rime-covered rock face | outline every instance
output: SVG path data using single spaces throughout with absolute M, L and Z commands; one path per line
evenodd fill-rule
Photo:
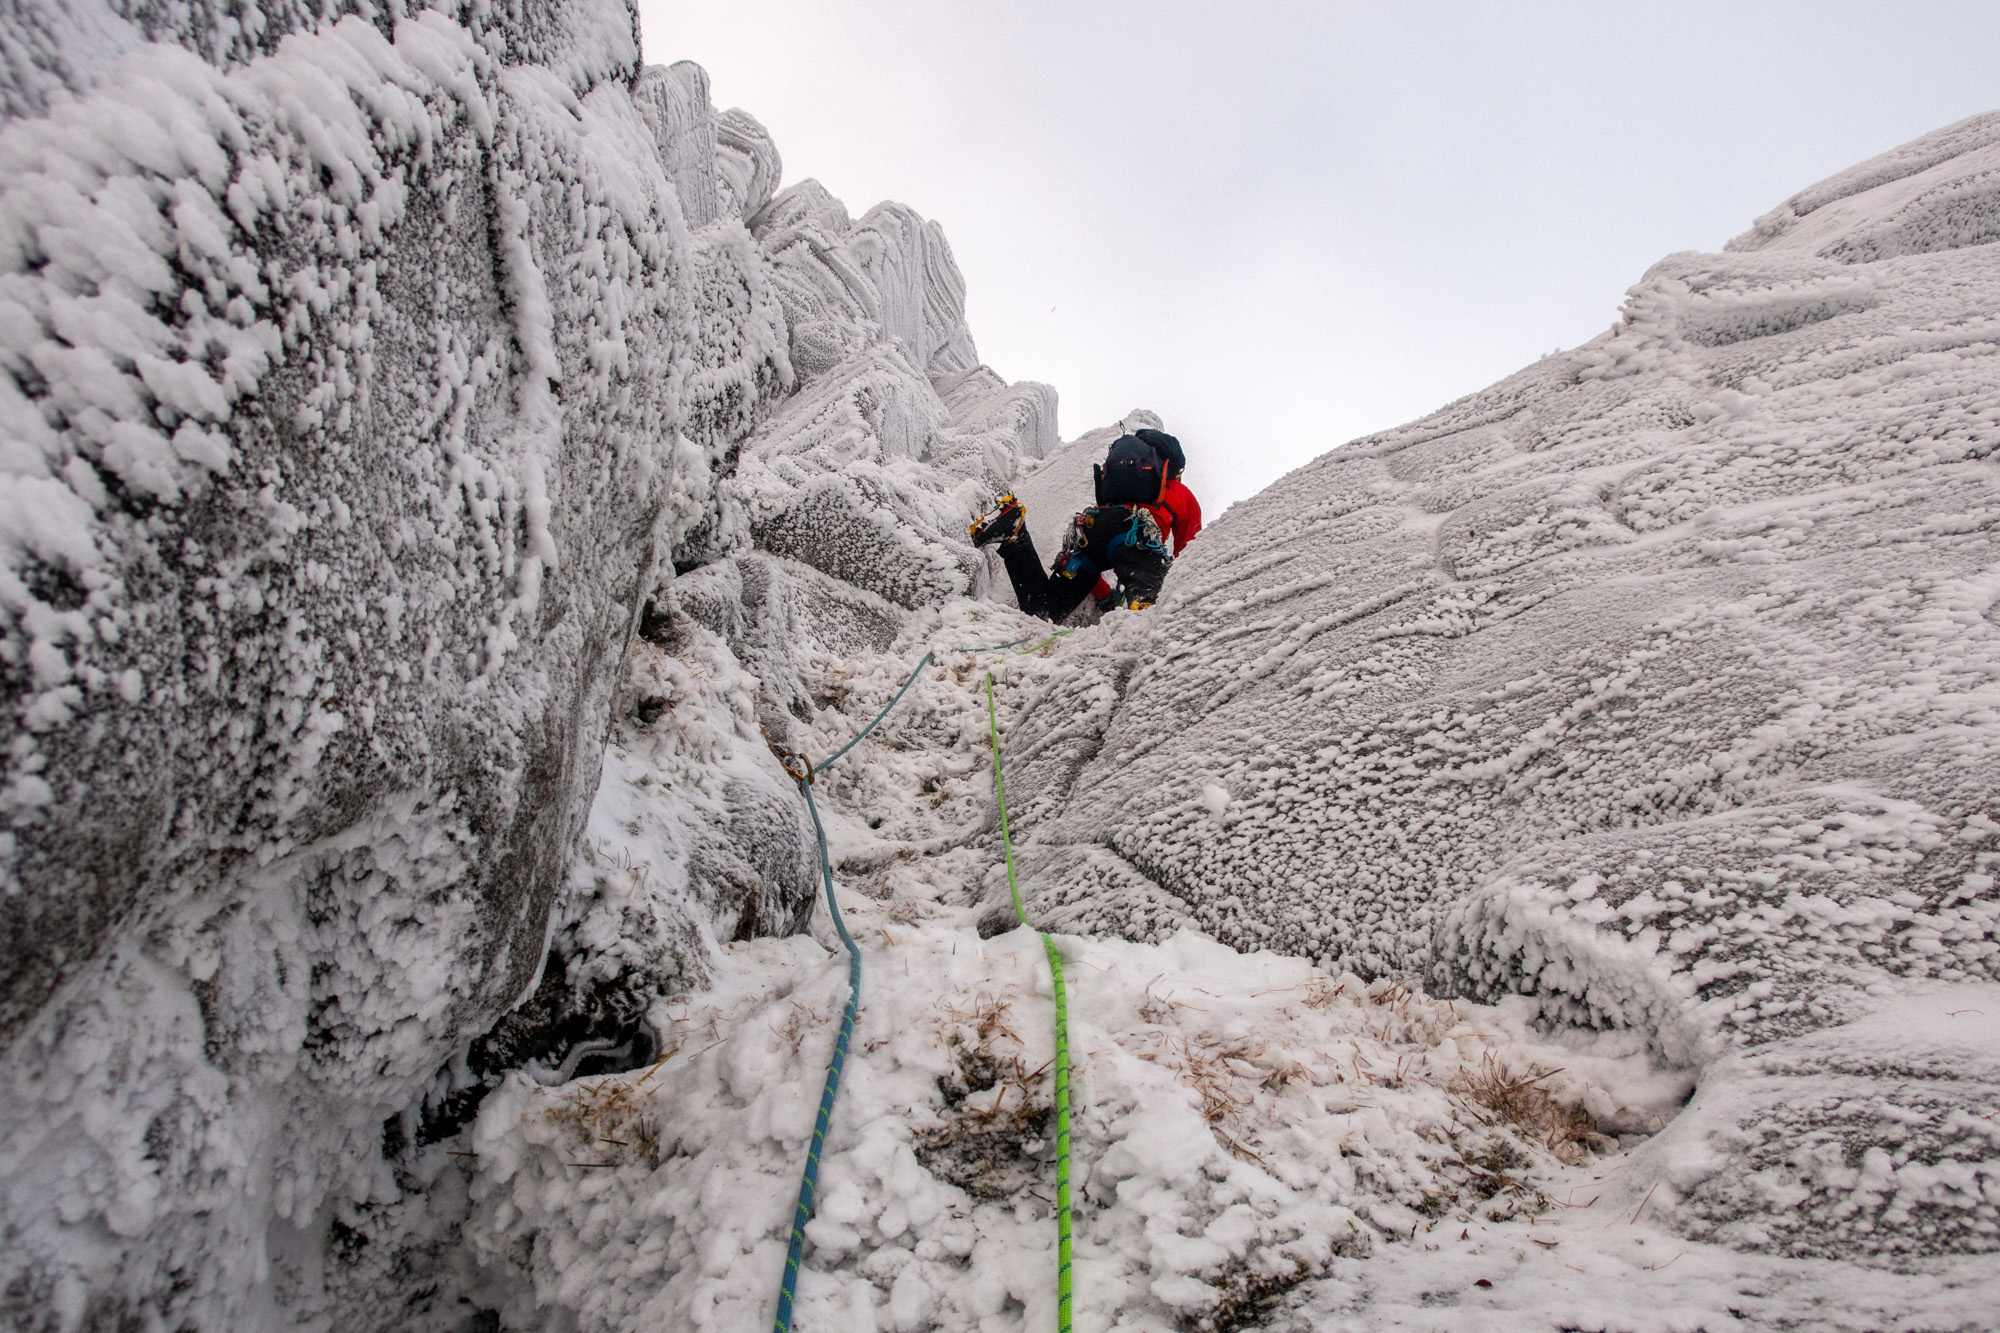
M 1106 430 L 1054 457 L 1054 392 L 978 364 L 959 275 L 939 228 L 896 203 L 854 217 L 815 181 L 782 190 L 777 146 L 747 113 L 715 110 L 698 67 L 642 65 L 627 4 L 210 6 L 64 0 L 0 15 L 0 1119 L 0 1320 L 22 1328 L 540 1326 L 551 1303 L 617 1328 L 657 1283 L 740 1301 L 789 1211 L 791 1122 L 814 1105 L 806 1082 L 633 1089 L 757 1168 L 664 1196 L 640 1160 L 672 1140 L 635 1109 L 645 1151 L 593 1164 L 539 1110 L 552 1086 L 650 1063 L 700 986 L 738 987 L 760 1042 L 816 961 L 804 930 L 815 885 L 814 835 L 773 749 L 830 749 L 927 643 L 948 653 L 902 716 L 824 787 L 839 871 L 881 891 L 880 936 L 1001 882 L 983 812 L 984 717 L 961 646 L 1012 620 L 963 524 L 992 491 L 1021 483 L 1038 525 L 1061 521 Z M 1330 454 L 1212 525 L 1147 616 L 1118 614 L 1034 665 L 999 663 L 1027 886 L 1055 925 L 1156 938 L 1180 927 L 1477 998 L 1522 996 L 1549 1027 L 1623 1027 L 1701 1078 L 1695 1100 L 1614 1187 L 1701 1242 L 1936 1271 L 2000 1245 L 1991 1118 L 2000 991 L 1996 490 L 1996 117 L 1956 126 L 1800 194 L 1721 255 L 1675 255 L 1646 275 L 1613 332 L 1413 425 Z M 1195 1254 L 1171 1227 L 1118 1262 L 1183 1274 L 1152 1298 L 1197 1313 L 1251 1270 Z M 1388 1153 L 1375 1225 L 1398 1236 L 1430 1196 L 1398 1172 L 1449 1117 Z M 877 1264 L 897 1325 L 920 1327 L 957 1268 L 938 1251 L 919 1282 Z M 1116 1170 L 1158 1171 L 1145 1209 L 1190 1187 L 1135 1118 Z M 908 1148 L 880 1157 L 884 1191 L 935 1202 Z M 947 925 L 929 927 L 936 976 L 974 975 Z M 916 1023 L 901 1021 L 921 1097 L 937 1084 Z M 999 1315 L 1006 1285 L 986 1273 L 960 1314 Z M 1204 1235 L 1249 1206 L 1204 1185 Z M 590 1251 L 606 1287 L 581 1293 L 563 1255 Z M 870 1131 L 871 1154 L 908 1136 L 908 1107 Z M 747 1042 L 683 1069 L 748 1071 Z M 630 1187 L 675 1219 L 668 1252 Z M 820 1228 L 829 1265 L 866 1230 Z M 882 1257 L 916 1214 L 879 1214 Z M 1327 1180 L 1352 1153 L 1326 1121 Z
M 384 30 L 352 16 L 218 69 L 179 45 L 134 46 L 79 95 L 0 128 L 7 490 L 4 670 L 6 682 L 5 1011 L 9 1121 L 10 1316 L 64 1319 L 64 1292 L 87 1292 L 91 1310 L 214 1316 L 260 1269 L 270 1215 L 303 1225 L 400 1102 L 456 1047 L 488 1026 L 537 976 L 553 905 L 596 787 L 607 712 L 662 527 L 689 518 L 675 479 L 697 467 L 674 451 L 679 348 L 696 301 L 685 229 L 624 83 L 637 56 L 631 40 L 593 70 L 513 63 L 507 45 L 429 13 Z M 142 1258 L 105 1283 L 70 1235 L 36 1227 L 50 1212 L 160 1249 L 209 1252 L 170 1306 L 153 1306 L 161 1276 Z
M 1778 1042 L 1876 1012 L 1912 986 L 2000 979 L 2000 478 L 1999 231 L 2000 114 L 1954 126 L 1803 193 L 1719 255 L 1672 255 L 1645 275 L 1612 331 L 1408 426 L 1329 453 L 1218 520 L 1175 567 L 1158 610 L 1121 628 L 1035 710 L 1011 742 L 1010 779 L 1035 827 L 1038 899 L 1069 922 L 1149 938 L 1190 923 L 1242 947 L 1268 946 L 1370 973 L 1416 974 L 1445 993 L 1531 995 L 1551 1023 L 1641 1029 L 1667 1057 L 1698 1068 L 1726 1050 Z M 1744 1140 L 1710 1116 L 1716 1179 L 1690 1191 L 1687 1216 L 1709 1233 L 1792 1252 L 1874 1252 L 1878 1209 L 1839 1206 L 1862 1177 L 1795 1166 L 1789 1186 L 1729 1191 Z M 1988 1176 L 1992 1144 L 1954 1117 L 1971 1092 L 1905 1103 L 1881 1087 L 1882 1106 L 1813 1132 L 1834 1157 L 1896 1152 L 1896 1116 L 1927 1128 L 1906 1146 L 1965 1187 L 1937 1192 L 1951 1224 L 1906 1229 L 1888 1250 L 1907 1255 L 2000 1246 Z M 1788 1209 L 1804 1198 L 1814 1227 L 1723 1221 L 1728 1210 Z M 1907 1026 L 1910 1059 L 1937 1034 Z
M 384 1117 L 400 1110 L 403 1141 L 459 1123 L 494 1070 L 532 1059 L 569 1073 L 585 1055 L 641 1041 L 647 1004 L 698 979 L 711 935 L 793 930 L 813 886 L 807 830 L 757 727 L 756 686 L 726 654 L 692 684 L 632 633 L 646 607 L 672 636 L 674 567 L 743 567 L 727 609 L 747 655 L 808 570 L 773 570 L 751 540 L 911 605 L 974 588 L 982 563 L 954 541 L 977 494 L 1052 443 L 1053 394 L 979 367 L 963 322 L 963 287 L 936 226 L 890 204 L 857 223 L 810 182 L 773 202 L 780 162 L 767 134 L 744 112 L 715 113 L 697 67 L 641 67 L 632 8 L 593 0 L 489 6 L 266 5 L 233 17 L 214 7 L 75 1 L 0 16 L 0 410 L 0 998 L 4 1320 L 28 1328 L 134 1321 L 230 1328 L 253 1300 L 321 1318 L 360 1282 L 305 1277 L 340 1214 L 335 1257 L 360 1274 L 359 1246 L 421 1271 L 396 1239 L 421 1192 L 384 1158 Z M 662 841 L 657 867 L 579 861 L 615 708 L 623 754 L 664 728 L 701 755 L 667 804 L 625 811 Z M 910 554 L 901 565 L 854 560 L 852 541 L 873 532 Z M 675 689 L 709 702 L 674 721 Z

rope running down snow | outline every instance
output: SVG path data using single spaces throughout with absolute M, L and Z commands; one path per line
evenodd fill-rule
M 861 977 L 861 954 L 848 932 L 835 900 L 826 835 L 811 793 L 811 775 L 798 781 L 815 824 L 830 915 L 849 956 L 849 994 L 823 1088 L 822 1096 L 800 1187 L 782 1278 L 774 1326 L 775 1333 L 789 1333 L 806 1224 L 811 1218 L 822 1151 L 856 1019 Z
M 838 907 L 826 833 L 811 792 L 815 777 L 866 737 L 901 700 L 935 654 L 927 651 L 890 701 L 861 732 L 824 761 L 813 767 L 801 755 L 783 755 L 781 761 L 804 795 L 815 828 L 829 914 L 849 957 L 849 994 L 829 1066 L 795 1208 L 774 1322 L 774 1333 L 790 1333 L 806 1225 L 812 1218 L 821 1156 L 857 1016 L 862 957 Z M 1058 1189 L 1061 1257 L 1061 1331 L 1069 1333 L 1069 1186 L 1066 1009 L 1062 979 L 1053 944 L 1043 935 L 1055 973 L 1057 1004 Z M 999 651 L 1027 641 L 1032 635 L 993 647 L 956 650 L 969 653 Z M 1073 630 L 1060 631 L 1018 655 L 1036 652 Z M 1004 796 L 1001 792 L 1002 841 L 1006 834 Z M 1010 889 L 1014 883 L 1010 845 L 1007 852 Z M 997 738 L 995 742 L 996 784 L 999 780 Z M 1017 914 L 1022 910 L 1017 889 L 1014 898 Z M 989 722 L 992 678 L 988 673 Z
M 1072 1333 L 1072 1246 L 1069 1072 L 1066 987 L 1058 949 L 1049 933 L 1038 931 L 1051 968 L 1055 1018 L 1054 1099 L 1057 1161 L 1056 1204 L 1058 1231 L 1058 1333 Z M 987 708 L 1001 831 L 1009 887 L 1015 912 L 1022 925 L 1032 928 L 1018 888 L 1007 816 L 993 692 L 993 675 L 987 672 Z
M 812 769 L 815 775 L 825 769 L 845 754 L 869 734 L 887 715 L 903 697 L 924 667 L 932 660 L 934 652 L 927 652 L 891 700 L 864 729 L 827 759 Z
M 773 1333 L 789 1333 L 793 1311 L 806 1226 L 812 1216 L 821 1157 L 857 1015 L 862 968 L 860 951 L 848 931 L 838 906 L 826 834 L 811 791 L 816 776 L 873 730 L 904 696 L 934 654 L 928 651 L 890 701 L 860 733 L 821 764 L 810 768 L 801 756 L 787 755 L 783 760 L 787 773 L 797 781 L 814 823 L 829 915 L 849 956 L 849 994 L 824 1082 L 822 1096 L 797 1199 L 781 1280 Z

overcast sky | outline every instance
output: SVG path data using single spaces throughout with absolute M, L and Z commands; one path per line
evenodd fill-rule
M 1991 4 L 1689 3 L 1370 4 L 896 0 L 639 0 L 648 61 L 698 60 L 710 73 L 717 106 L 742 106 L 772 130 L 789 184 L 817 177 L 858 216 L 879 199 L 897 198 L 943 224 L 969 286 L 969 321 L 983 358 L 1003 376 L 1055 384 L 1065 439 L 1149 406 L 1186 442 L 1190 479 L 1212 513 L 1342 441 L 1409 420 L 1609 326 L 1628 286 L 1665 253 L 1719 246 L 1800 187 L 1929 130 L 2000 105 L 2000 18 Z

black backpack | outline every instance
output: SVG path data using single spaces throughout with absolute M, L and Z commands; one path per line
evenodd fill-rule
M 1177 438 L 1163 431 L 1150 428 L 1142 428 L 1133 432 L 1136 437 L 1154 448 L 1166 463 L 1167 476 L 1171 478 L 1178 477 L 1185 469 L 1185 455 Z
M 1155 503 L 1160 499 L 1166 479 L 1165 465 L 1160 455 L 1151 445 L 1134 435 L 1119 436 L 1112 444 L 1103 464 L 1095 467 L 1096 495 L 1098 505 Z

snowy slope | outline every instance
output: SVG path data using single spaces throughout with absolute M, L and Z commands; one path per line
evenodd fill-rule
M 1775 222 L 1724 256 L 1674 256 L 1639 285 L 1617 330 L 1406 429 L 1335 452 L 1232 513 L 1190 549 L 1153 613 L 1121 613 L 1021 658 L 955 650 L 1009 640 L 1032 625 L 958 600 L 904 618 L 892 638 L 799 663 L 810 711 L 791 743 L 822 755 L 866 724 L 926 648 L 941 653 L 887 723 L 820 783 L 846 915 L 864 945 L 864 1009 L 801 1279 L 800 1328 L 1047 1328 L 1055 1268 L 1048 1192 L 1048 985 L 1026 933 L 1010 930 L 982 753 L 982 668 L 992 667 L 1033 911 L 1064 934 L 1077 1054 L 1078 1310 L 1082 1327 L 1511 1330 L 1990 1326 L 2000 1209 L 2000 988 L 1994 984 L 1994 513 L 1993 259 L 1909 201 L 1976 195 L 1985 162 L 1921 143 L 1861 172 L 1848 223 L 1879 237 L 1900 217 L 1929 251 L 1860 263 L 1790 250 Z M 664 1064 L 552 1088 L 512 1075 L 465 1141 L 484 1296 L 517 1327 L 561 1310 L 581 1327 L 760 1328 L 844 974 L 822 911 L 813 939 L 721 946 L 710 990 L 660 1009 Z M 1034 517 L 1088 473 L 1082 442 L 1015 480 Z M 1978 151 L 1977 124 L 1938 137 Z
M 2000 987 L 1957 984 L 1920 992 L 1822 1044 L 1711 1066 L 1686 1111 L 1691 1072 L 1660 1063 L 1640 1031 L 1538 1034 L 1532 1001 L 1441 1002 L 1392 979 L 1331 974 L 1279 953 L 1240 954 L 1186 930 L 1150 945 L 1064 934 L 1075 1073 L 1078 1327 L 1507 1330 L 1981 1326 L 1999 1292 L 1988 1255 L 1894 1255 L 1955 1191 L 1982 1189 L 1980 1165 L 1933 1154 L 1898 1163 L 1893 1148 L 1847 1163 L 1836 1140 L 1754 1139 L 1756 1173 L 1718 1171 L 1702 1140 L 1745 1123 L 1795 1127 L 1825 1106 L 1855 1117 L 1905 1110 L 1913 1079 L 1970 1094 L 1941 1120 L 1963 1147 L 1991 1151 Z M 800 1329 L 1049 1328 L 1055 1299 L 1049 1134 L 1050 989 L 1037 940 L 1019 929 L 982 939 L 985 902 L 1004 889 L 985 762 L 984 670 L 994 671 L 1001 728 L 1018 739 L 1055 689 L 1098 649 L 1092 628 L 1023 656 L 952 651 L 1032 624 L 962 601 L 915 619 L 887 651 L 828 657 L 808 672 L 828 706 L 799 737 L 810 754 L 829 753 L 874 716 L 926 648 L 940 653 L 879 730 L 819 782 L 845 918 L 864 949 L 863 1013 L 835 1115 L 800 1290 Z M 845 987 L 845 963 L 822 909 L 808 938 L 719 945 L 706 989 L 658 1005 L 659 1064 L 567 1082 L 512 1074 L 456 1146 L 474 1206 L 463 1233 L 481 1268 L 467 1286 L 510 1327 L 762 1329 L 768 1321 L 792 1200 Z M 1788 1154 L 1817 1178 L 1860 1185 L 1885 1214 L 1873 1254 L 1837 1241 L 1812 1256 L 1743 1253 L 1741 1234 L 1690 1235 L 1661 1176 L 1700 1176 L 1745 1192 L 1783 1189 Z M 650 790 L 656 732 L 619 742 L 605 794 Z M 609 820 L 592 829 L 598 859 L 643 860 L 652 847 Z M 1910 1057 L 1946 1026 L 1950 1044 Z
M 1306 1299 L 1338 1260 L 1405 1243 L 1441 1218 L 1498 1235 L 1588 1179 L 1589 1165 L 1663 1123 L 1687 1091 L 1682 1077 L 1655 1071 L 1640 1044 L 1615 1039 L 1587 1051 L 1549 1046 L 1524 1028 L 1525 1010 L 1435 1002 L 1392 982 L 1328 975 L 1295 958 L 1238 953 L 1190 932 L 1158 946 L 1066 937 L 1076 1074 L 1080 1327 L 1238 1327 Z M 1003 726 L 1073 665 L 1059 644 L 1021 656 L 953 651 L 1034 625 L 985 604 L 957 601 L 914 618 L 888 650 L 827 656 L 806 670 L 825 707 L 797 738 L 810 754 L 830 753 L 885 703 L 926 647 L 941 654 L 879 730 L 818 782 L 847 920 L 865 951 L 862 1016 L 829 1147 L 801 1292 L 800 1328 L 1041 1328 L 1053 1317 L 1053 1229 L 1048 1210 L 1051 990 L 1039 943 L 1024 930 L 983 939 L 979 923 L 1001 870 L 985 744 L 984 671 L 995 672 Z M 759 1328 L 765 1323 L 847 971 L 822 908 L 808 937 L 717 946 L 705 990 L 662 1000 L 652 1018 L 663 1037 L 657 1064 L 565 1083 L 517 1072 L 484 1102 L 474 1131 L 428 1157 L 434 1171 L 458 1150 L 474 1209 L 463 1231 L 481 1268 L 467 1286 L 510 1327 L 534 1327 L 560 1309 L 581 1328 Z M 598 864 L 660 863 L 673 853 L 626 812 L 680 800 L 673 746 L 706 705 L 687 697 L 687 716 L 620 731 L 590 842 Z M 716 638 L 695 629 L 682 657 L 711 658 Z
M 1897 1007 L 1925 983 L 1971 984 L 2000 977 L 2000 536 L 2000 254 L 1991 174 L 2000 156 L 2000 115 L 1942 131 L 1799 195 L 1721 255 L 1671 255 L 1635 286 L 1614 329 L 1409 426 L 1349 445 L 1292 474 L 1215 525 L 1174 569 L 1158 614 L 1120 626 L 1033 708 L 1011 751 L 1034 832 L 1033 891 L 1043 910 L 1075 927 L 1157 939 L 1192 925 L 1240 947 L 1268 946 L 1369 975 L 1422 976 L 1439 995 L 1530 997 L 1546 1023 L 1639 1032 L 1665 1060 L 1703 1073 L 1703 1091 L 1674 1151 L 1652 1159 L 1658 1212 L 1689 1234 L 1776 1253 L 1920 1258 L 2000 1249 L 1989 1073 L 1946 1054 L 1972 1017 L 1897 1026 L 1906 1044 L 1895 1058 L 1843 1066 L 1819 1032 Z M 1883 1073 L 1865 1098 L 1835 1094 L 1868 1067 Z M 1764 1107 L 1812 1090 L 1824 1098 L 1773 1117 Z

